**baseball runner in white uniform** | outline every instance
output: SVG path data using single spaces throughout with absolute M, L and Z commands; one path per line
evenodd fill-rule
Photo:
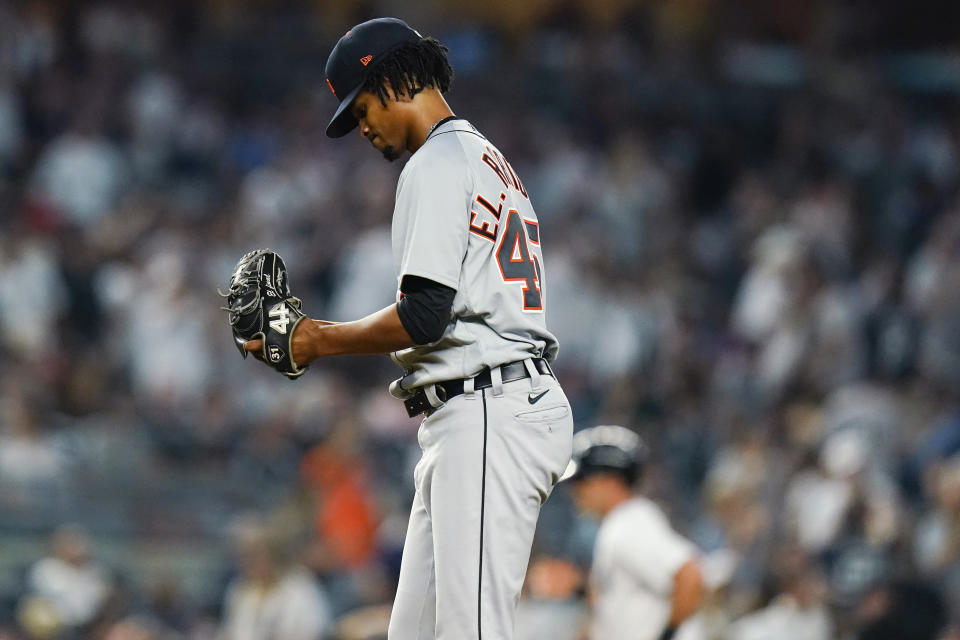
M 664 513 L 655 503 L 632 490 L 641 470 L 645 449 L 638 435 L 625 427 L 604 425 L 580 431 L 575 435 L 573 458 L 563 478 L 572 480 L 572 490 L 578 509 L 602 518 L 595 544 L 589 586 L 592 610 L 589 637 L 593 640 L 702 640 L 705 636 L 700 618 L 695 615 L 702 601 L 702 579 L 697 562 L 698 551 L 695 546 L 672 529 Z
M 547 297 L 539 223 L 523 183 L 502 154 L 469 123 L 455 117 L 443 97 L 452 77 L 445 48 L 432 38 L 425 38 L 398 19 L 369 20 L 351 29 L 335 46 L 326 64 L 326 82 L 340 103 L 326 133 L 339 138 L 355 128 L 390 161 L 411 152 L 398 184 L 393 219 L 393 251 L 398 273 L 398 302 L 355 322 L 303 321 L 297 325 L 290 345 L 294 360 L 300 367 L 323 355 L 390 352 L 405 374 L 391 385 L 391 393 L 404 400 L 410 415 L 426 414 L 417 435 L 423 454 L 415 472 L 415 491 L 388 637 L 392 640 L 509 640 L 514 637 L 515 610 L 525 575 L 539 510 L 570 461 L 573 425 L 569 405 L 548 364 L 557 354 L 557 339 L 545 328 Z M 254 339 L 246 349 L 254 352 L 262 346 Z

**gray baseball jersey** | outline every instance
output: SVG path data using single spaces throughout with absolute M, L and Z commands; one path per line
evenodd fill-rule
M 421 423 L 417 438 L 423 453 L 414 473 L 415 491 L 388 635 L 388 640 L 513 640 L 516 611 L 540 509 L 567 465 L 571 451 L 573 426 L 570 405 L 558 381 L 534 368 L 532 357 L 555 358 L 558 342 L 545 327 L 544 270 L 537 219 L 522 182 L 497 149 L 464 120 L 454 120 L 439 125 L 407 163 L 399 182 L 394 215 L 393 244 L 400 282 L 406 274 L 426 278 L 456 289 L 449 322 L 439 341 L 395 353 L 393 357 L 407 371 L 400 383 L 407 390 L 441 381 L 471 377 L 490 367 L 490 386 L 477 389 L 465 382 L 463 391 L 433 410 Z M 499 365 L 524 360 L 530 377 L 504 381 Z
M 406 274 L 423 277 L 456 289 L 449 323 L 439 341 L 393 353 L 393 359 L 406 370 L 400 387 L 409 389 L 438 381 L 471 377 L 485 368 L 540 355 L 551 361 L 557 354 L 557 341 L 545 326 L 546 294 L 538 221 L 523 183 L 501 153 L 469 123 L 462 119 L 440 125 L 406 164 L 398 182 L 392 232 L 394 259 L 398 268 L 398 286 Z

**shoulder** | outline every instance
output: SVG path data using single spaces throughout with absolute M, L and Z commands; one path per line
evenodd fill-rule
M 319 592 L 319 586 L 316 579 L 307 570 L 297 567 L 288 570 L 284 575 L 282 581 L 282 585 L 286 588 L 292 590 L 313 593 Z
M 671 529 L 669 522 L 664 512 L 652 501 L 643 497 L 635 497 L 612 511 L 604 520 L 601 526 L 601 532 L 611 540 L 619 540 L 625 538 L 636 538 L 638 531 L 653 533 Z
M 451 134 L 443 134 L 429 140 L 415 153 L 411 156 L 401 173 L 399 184 L 426 182 L 435 187 L 452 183 L 472 181 L 472 171 L 467 150 L 459 135 Z
M 471 142 L 461 131 L 455 131 L 443 132 L 436 134 L 428 140 L 424 144 L 411 158 L 407 165 L 407 168 L 436 167 L 444 166 L 461 163 L 466 166 L 467 158 L 467 148 Z
M 656 503 L 646 497 L 636 496 L 611 512 L 608 519 L 618 526 L 632 526 L 638 524 L 667 524 L 667 519 L 665 513 Z
M 30 567 L 29 572 L 30 579 L 35 582 L 39 581 L 41 582 L 63 573 L 63 568 L 58 560 L 51 558 L 43 558 Z
M 230 581 L 224 593 L 223 600 L 225 608 L 232 610 L 236 609 L 247 594 L 251 593 L 251 590 L 247 588 L 249 584 L 241 577 L 236 577 Z
M 304 568 L 295 568 L 288 571 L 280 586 L 281 599 L 286 607 L 296 609 L 304 616 L 300 618 L 300 622 L 305 623 L 309 618 L 318 623 L 329 618 L 329 607 L 326 595 L 318 581 Z
M 605 519 L 602 527 L 606 530 L 602 542 L 598 537 L 598 547 L 602 544 L 607 554 L 612 554 L 633 572 L 653 580 L 659 580 L 658 576 L 671 575 L 685 562 L 696 555 L 696 549 L 693 544 L 672 528 L 666 515 L 655 503 L 644 498 L 637 498 L 618 508 Z
M 289 569 L 284 577 L 282 586 L 286 599 L 307 602 L 319 607 L 326 607 L 326 593 L 322 586 L 312 573 L 301 567 Z

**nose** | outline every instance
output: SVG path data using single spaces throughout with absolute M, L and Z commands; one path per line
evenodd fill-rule
M 362 137 L 368 137 L 370 131 L 369 126 L 362 121 L 358 122 L 358 129 Z

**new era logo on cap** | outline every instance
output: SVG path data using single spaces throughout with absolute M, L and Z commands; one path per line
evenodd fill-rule
M 369 64 L 373 57 L 372 55 L 367 55 L 360 59 L 361 64 L 362 63 L 365 67 Z

